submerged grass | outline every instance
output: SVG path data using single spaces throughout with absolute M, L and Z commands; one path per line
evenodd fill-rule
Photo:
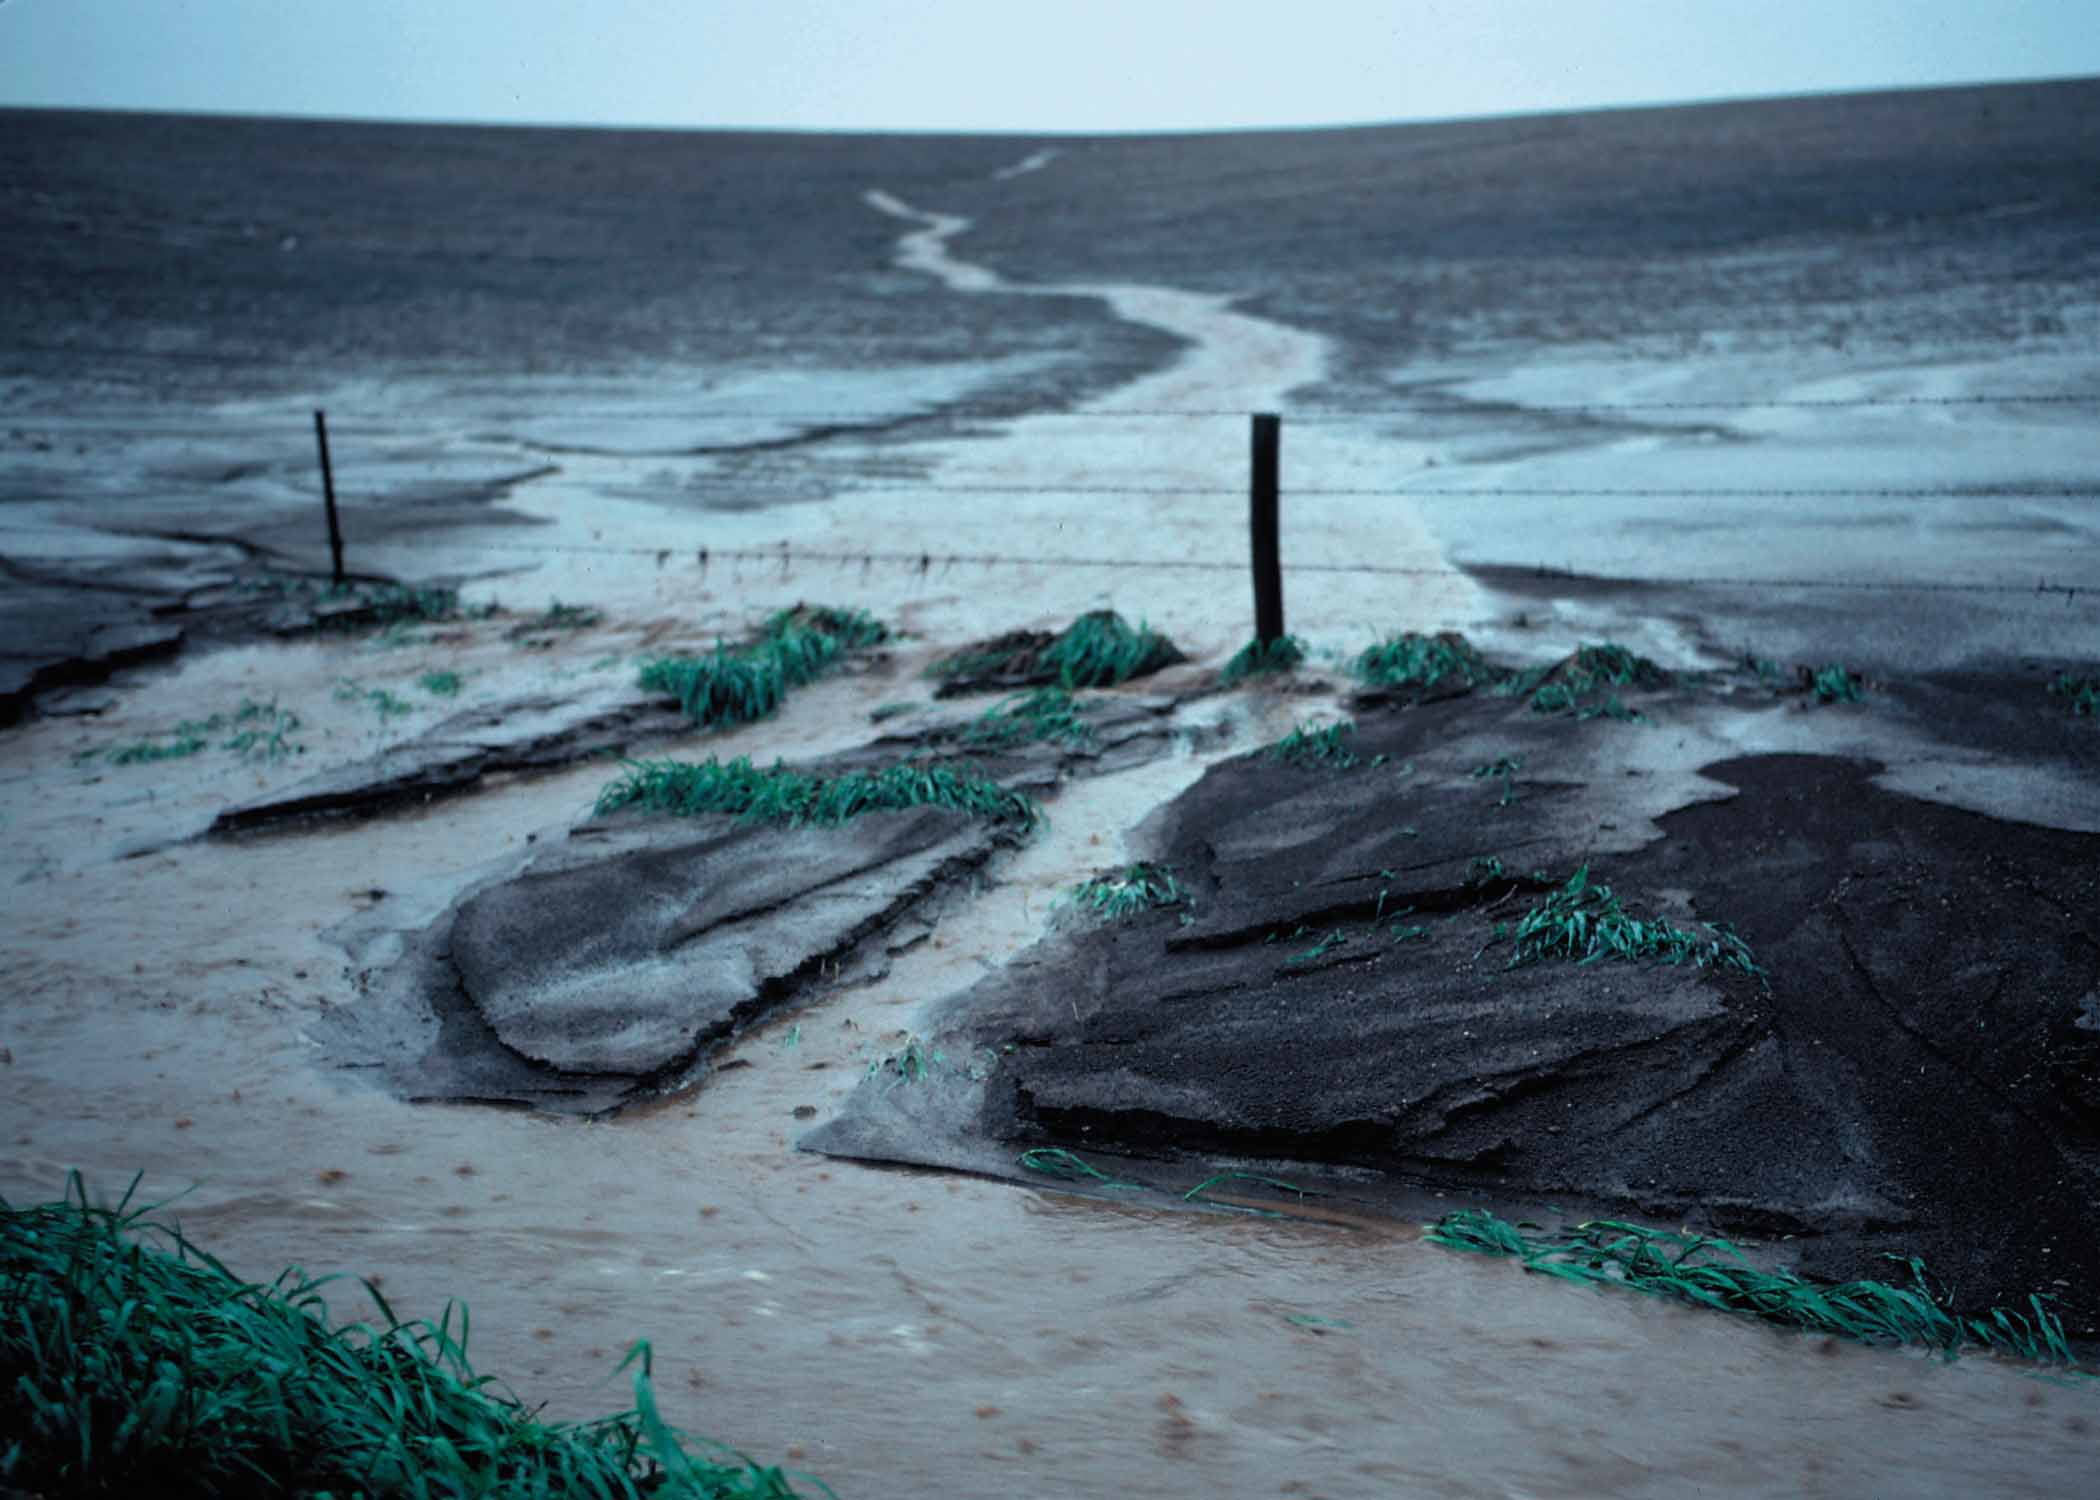
M 866 612 L 819 607 L 782 611 L 769 618 L 754 644 L 733 648 L 719 642 L 711 654 L 699 657 L 663 657 L 642 663 L 638 683 L 644 690 L 677 699 L 686 716 L 701 727 L 750 722 L 770 716 L 789 692 L 834 668 L 847 651 L 886 640 L 889 631 Z
M 415 711 L 415 705 L 385 689 L 365 689 L 359 682 L 347 678 L 339 680 L 333 695 L 337 702 L 362 703 L 375 711 L 383 723 L 396 717 L 405 716 Z
M 629 805 L 684 816 L 723 812 L 753 822 L 834 826 L 866 812 L 931 806 L 951 809 L 972 816 L 1032 828 L 1042 821 L 1041 811 L 1030 799 L 976 773 L 911 761 L 877 769 L 831 774 L 790 769 L 780 762 L 765 770 L 755 768 L 747 756 L 723 763 L 714 758 L 699 764 L 672 761 L 630 762 L 626 774 L 603 789 L 595 806 L 600 815 Z
M 370 1281 L 363 1284 L 385 1325 L 333 1323 L 320 1292 L 330 1281 L 290 1267 L 269 1284 L 246 1283 L 174 1228 L 146 1220 L 147 1209 L 90 1207 L 78 1174 L 70 1175 L 64 1201 L 19 1209 L 0 1199 L 0 1485 L 22 1493 L 203 1496 L 361 1496 L 368 1500 L 491 1495 L 651 1500 L 778 1500 L 798 1494 L 786 1473 L 664 1424 L 653 1395 L 651 1346 L 639 1341 L 618 1368 L 636 1365 L 633 1409 L 587 1422 L 548 1423 L 468 1361 L 468 1310 L 450 1303 L 439 1321 L 399 1319 Z
M 120 746 L 105 752 L 112 765 L 132 765 L 187 758 L 209 747 L 213 735 L 230 729 L 231 733 L 219 746 L 250 760 L 274 761 L 304 752 L 304 747 L 289 738 L 302 724 L 296 714 L 279 708 L 274 700 L 262 704 L 245 698 L 235 712 L 214 714 L 203 720 L 184 720 L 165 735 Z M 91 759 L 97 752 L 86 752 L 76 759 Z
M 1494 671 L 1462 634 L 1446 631 L 1432 636 L 1404 631 L 1363 651 L 1352 664 L 1357 677 L 1376 686 L 1435 686 L 1448 677 L 1456 677 L 1469 686 L 1492 677 Z
M 1172 906 L 1184 902 L 1188 894 L 1168 867 L 1150 862 L 1137 862 L 1118 872 L 1095 877 L 1071 887 L 1065 896 L 1069 903 L 1104 922 L 1121 921 L 1147 910 Z
M 1255 676 L 1288 672 L 1296 669 L 1305 660 L 1306 648 L 1302 639 L 1292 635 L 1283 635 L 1271 641 L 1251 640 L 1230 658 L 1222 670 L 1221 679 L 1229 685 Z
M 1010 697 L 963 727 L 962 740 L 971 744 L 997 748 L 1033 741 L 1054 741 L 1080 747 L 1092 746 L 1096 738 L 1091 727 L 1079 713 L 1076 699 L 1068 689 L 1052 685 Z
M 1582 965 L 1603 960 L 1651 960 L 1667 964 L 1731 968 L 1763 980 L 1767 977 L 1746 943 L 1725 925 L 1703 923 L 1705 937 L 1657 920 L 1643 921 L 1628 915 L 1608 885 L 1592 884 L 1585 864 L 1559 889 L 1524 915 L 1509 934 L 1516 945 L 1506 968 L 1521 967 L 1550 958 L 1570 959 Z
M 1594 1285 L 1611 1285 L 1694 1303 L 1772 1323 L 1870 1344 L 1919 1345 L 1940 1350 L 1950 1361 L 1964 1348 L 1987 1349 L 2034 1361 L 2076 1367 L 2060 1323 L 2043 1295 L 2030 1296 L 2025 1313 L 1995 1307 L 1979 1315 L 1957 1313 L 1944 1296 L 1933 1293 L 1919 1258 L 1889 1256 L 1910 1271 L 1907 1287 L 1869 1280 L 1834 1283 L 1812 1281 L 1786 1270 L 1767 1272 L 1754 1267 L 1725 1239 L 1607 1220 L 1580 1223 L 1558 1240 L 1527 1237 L 1521 1227 L 1471 1208 L 1447 1214 L 1426 1230 L 1430 1242 L 1461 1251 L 1517 1257 L 1527 1270 Z

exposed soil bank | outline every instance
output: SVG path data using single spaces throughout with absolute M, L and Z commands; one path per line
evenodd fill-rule
M 407 1099 L 522 1104 L 565 1113 L 597 1114 L 693 1084 L 731 1040 L 837 984 L 879 981 L 896 955 L 929 938 L 936 920 L 1000 851 L 1021 843 L 1025 830 L 934 805 L 864 813 L 834 828 L 752 823 L 719 812 L 686 818 L 628 810 L 601 816 L 505 862 L 461 893 L 433 924 L 404 932 L 387 920 L 353 919 L 340 932 L 360 969 L 360 1002 L 333 1013 L 319 1035 L 335 1065 L 369 1070 Z M 987 748 L 969 741 L 966 720 L 899 735 L 803 769 L 832 774 L 911 760 L 923 765 L 964 763 L 1010 790 L 1052 796 L 1063 774 L 1131 769 L 1166 750 L 1172 699 L 1094 695 L 1079 712 L 1086 741 Z M 369 764 L 335 780 L 348 785 L 377 769 L 386 788 L 395 779 Z M 283 802 L 313 804 L 297 787 Z
M 1823 1277 L 1887 1277 L 1885 1254 L 1918 1254 L 1973 1307 L 2056 1291 L 2075 1334 L 2100 1336 L 2100 1253 L 2087 1229 L 2100 1186 L 2100 1125 L 2089 1033 L 2100 998 L 2100 837 L 1941 806 L 1876 784 L 1878 762 L 1834 749 L 1873 708 L 1790 710 L 1757 693 L 1640 694 L 1650 724 L 1544 716 L 1488 695 L 1365 712 L 1349 746 L 1357 765 L 1293 765 L 1264 754 L 1222 763 L 1152 819 L 1139 842 L 1191 892 L 1189 902 L 1102 927 L 1071 926 L 941 1008 L 930 1038 L 951 1056 L 997 1058 L 988 1080 L 936 1076 L 914 1087 L 953 1096 L 937 1106 L 882 1078 L 804 1143 L 822 1151 L 961 1166 L 1021 1178 L 1016 1153 L 1047 1145 L 1177 1161 L 1289 1163 L 1364 1204 L 1411 1208 L 1431 1186 L 1531 1204 L 1561 1196 L 1635 1216 L 1700 1219 L 1733 1234 L 1792 1237 L 1786 1258 Z M 1694 932 L 1725 921 L 1747 941 L 1770 981 L 1724 969 L 1552 961 L 1512 968 L 1509 925 L 1583 865 L 1631 912 Z M 1987 710 L 1941 683 L 1931 702 L 1972 732 Z M 1786 737 L 1794 752 L 1713 756 L 1724 742 Z M 1884 707 L 1881 732 L 1900 751 L 1918 725 Z M 2100 781 L 2087 780 L 2087 820 L 2100 812 Z

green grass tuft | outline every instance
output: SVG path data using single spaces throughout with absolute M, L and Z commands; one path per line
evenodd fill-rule
M 1376 686 L 1434 686 L 1448 677 L 1456 677 L 1469 686 L 1493 676 L 1493 670 L 1461 633 L 1445 632 L 1430 636 L 1405 631 L 1365 650 L 1354 660 L 1354 671 L 1361 679 Z
M 866 812 L 929 806 L 947 808 L 976 817 L 1034 828 L 1043 818 L 1033 801 L 982 776 L 941 766 L 907 762 L 875 770 L 857 770 L 833 774 L 790 769 L 778 762 L 769 770 L 756 769 L 746 756 L 724 764 L 715 759 L 697 764 L 672 761 L 631 762 L 625 775 L 604 787 L 595 806 L 599 815 L 630 806 L 685 816 L 722 812 L 752 822 L 832 826 Z
M 1615 643 L 1582 644 L 1568 659 L 1552 667 L 1513 674 L 1497 686 L 1497 692 L 1513 696 L 1529 696 L 1532 711 L 1543 714 L 1571 714 L 1582 720 L 1602 717 L 1624 722 L 1646 722 L 1643 716 L 1627 708 L 1613 689 L 1622 687 L 1655 688 L 1669 685 L 1672 676 L 1651 660 Z
M 1475 766 L 1468 774 L 1474 779 L 1496 778 L 1501 782 L 1501 792 L 1496 806 L 1508 806 L 1519 800 L 1515 790 L 1515 778 L 1522 765 L 1521 759 L 1505 756 L 1490 762 Z
M 468 1309 L 450 1303 L 439 1321 L 398 1319 L 372 1283 L 363 1284 L 384 1325 L 334 1323 L 320 1292 L 330 1281 L 290 1267 L 268 1285 L 244 1282 L 173 1228 L 146 1220 L 147 1209 L 91 1207 L 76 1173 L 62 1202 L 20 1209 L 0 1200 L 0 1487 L 24 1493 L 150 1495 L 189 1500 L 221 1496 L 361 1496 L 369 1500 L 471 1495 L 596 1496 L 611 1500 L 782 1500 L 797 1493 L 786 1473 L 665 1425 L 653 1397 L 651 1346 L 638 1342 L 618 1368 L 636 1365 L 634 1409 L 591 1421 L 551 1424 L 468 1361 Z
M 677 699 L 688 718 L 701 727 L 746 723 L 771 716 L 789 691 L 833 670 L 847 651 L 887 639 L 887 629 L 867 613 L 821 607 L 782 611 L 769 618 L 754 645 L 732 648 L 720 643 L 708 656 L 658 658 L 642 663 L 638 684 L 646 691 Z
M 1427 1240 L 1454 1250 L 1519 1258 L 1526 1269 L 1580 1283 L 1612 1286 L 1669 1297 L 1810 1332 L 1878 1345 L 1916 1345 L 1941 1350 L 1950 1361 L 1964 1348 L 1991 1350 L 2034 1361 L 2076 1367 L 2049 1295 L 2030 1296 L 2026 1313 L 1994 1308 L 1979 1316 L 1959 1313 L 1929 1286 L 1922 1262 L 1914 1257 L 1888 1256 L 1910 1271 L 1908 1287 L 1868 1280 L 1833 1283 L 1812 1281 L 1790 1271 L 1760 1271 L 1725 1239 L 1607 1220 L 1580 1223 L 1558 1240 L 1528 1238 L 1521 1229 L 1482 1210 L 1464 1209 L 1446 1215 L 1427 1228 Z
M 1259 675 L 1289 672 L 1296 669 L 1305 659 L 1306 647 L 1297 636 L 1285 635 L 1266 643 L 1259 640 L 1250 640 L 1227 662 L 1220 677 L 1226 684 L 1235 683 Z
M 962 729 L 962 739 L 969 744 L 996 748 L 1034 741 L 1055 741 L 1079 747 L 1089 747 L 1096 741 L 1093 729 L 1080 714 L 1073 694 L 1067 688 L 1051 686 L 1012 696 L 968 724 Z
M 458 696 L 462 689 L 463 679 L 457 671 L 431 671 L 423 674 L 419 679 L 419 685 L 425 692 L 434 696 L 449 698 Z
M 1142 621 L 1133 629 L 1115 610 L 1100 610 L 1078 616 L 1062 633 L 1017 631 L 940 658 L 927 669 L 927 676 L 944 679 L 995 679 L 1010 685 L 1037 683 L 1071 689 L 1112 686 L 1151 673 L 1184 659 L 1171 640 Z
M 1813 694 L 1819 703 L 1856 702 L 1864 698 L 1864 680 L 1840 664 L 1832 663 L 1815 672 L 1805 667 L 1801 669 L 1805 688 Z
M 1071 887 L 1065 899 L 1103 922 L 1120 922 L 1147 910 L 1174 906 L 1187 901 L 1187 892 L 1167 867 L 1149 862 L 1137 862 L 1118 872 L 1096 877 Z
M 1345 720 L 1323 727 L 1300 725 L 1261 752 L 1265 757 L 1304 767 L 1324 766 L 1336 769 L 1352 768 L 1362 763 L 1349 746 L 1356 728 L 1354 722 Z
M 1585 864 L 1561 887 L 1517 922 L 1511 935 L 1516 946 L 1507 967 L 1512 969 L 1550 958 L 1571 959 L 1582 965 L 1603 960 L 1652 960 L 1671 965 L 1690 964 L 1696 968 L 1727 967 L 1764 980 L 1765 972 L 1756 962 L 1747 944 L 1724 925 L 1703 922 L 1704 938 L 1660 920 L 1642 921 L 1628 915 L 1608 886 L 1591 883 Z
M 2088 677 L 2073 677 L 2066 671 L 2052 679 L 2047 688 L 2049 694 L 2068 698 L 2073 715 L 2100 717 L 2100 678 Z
M 1097 611 L 1082 615 L 1040 652 L 1039 661 L 1055 673 L 1057 685 L 1067 688 L 1112 686 L 1156 671 L 1181 659 L 1180 653 L 1165 636 L 1152 630 L 1143 620 L 1133 629 L 1114 611 Z

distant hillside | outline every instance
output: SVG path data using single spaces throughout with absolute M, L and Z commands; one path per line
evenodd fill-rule
M 0 111 L 0 264 L 10 292 L 0 303 L 0 372 L 153 379 L 184 361 L 125 358 L 140 349 L 185 353 L 210 380 L 270 385 L 323 364 L 349 373 L 439 369 L 492 374 L 631 369 L 669 360 L 713 367 L 893 364 L 1051 354 L 1095 380 L 1171 358 L 1174 341 L 1118 323 L 1092 301 L 957 299 L 923 275 L 890 267 L 900 225 L 862 202 L 870 186 L 933 201 L 1013 160 L 1012 143 L 987 139 L 450 127 L 51 111 Z M 102 353 L 63 361 L 19 351 L 60 343 Z
M 129 350 L 174 351 L 221 379 L 259 384 L 315 367 L 521 372 L 701 365 L 898 364 L 1036 354 L 1059 362 L 1041 389 L 1071 396 L 1170 357 L 1172 341 L 1116 324 L 1096 301 L 959 297 L 889 264 L 899 225 L 862 203 L 869 186 L 978 221 L 953 249 L 1023 281 L 1127 280 L 1237 293 L 1252 310 L 1335 335 L 1344 345 L 1335 397 L 1372 396 L 1411 363 L 1484 348 L 1599 341 L 1649 355 L 1705 341 L 1894 351 L 1920 343 L 2088 347 L 2100 329 L 2100 80 L 1329 130 L 1065 139 L 1043 170 L 994 178 L 1044 142 L 1027 138 L 461 128 L 27 111 L 0 111 L 0 352 L 5 372 L 55 379 L 88 370 L 143 381 L 182 362 L 132 360 Z M 64 360 L 35 352 L 58 343 L 98 352 Z
M 1707 334 L 1757 341 L 1899 347 L 1915 342 L 2094 341 L 2100 293 L 2100 79 L 1330 130 L 1068 141 L 1051 167 L 998 185 L 971 182 L 945 206 L 981 217 L 964 250 L 1018 277 L 1140 279 L 1253 295 L 1249 308 L 1345 337 L 1352 370 L 1366 376 L 1389 362 L 1495 341 L 1608 340 L 1662 351 Z

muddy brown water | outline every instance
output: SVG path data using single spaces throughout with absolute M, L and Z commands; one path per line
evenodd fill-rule
M 0 960 L 0 1189 L 13 1203 L 57 1197 L 71 1168 L 108 1196 L 142 1171 L 141 1192 L 242 1273 L 267 1278 L 287 1263 L 374 1277 L 402 1312 L 435 1315 L 450 1295 L 472 1304 L 474 1360 L 562 1418 L 613 1410 L 628 1397 L 613 1369 L 633 1338 L 650 1338 L 669 1419 L 821 1475 L 845 1496 L 1226 1494 L 1483 1496 L 2064 1494 L 2100 1455 L 2100 1400 L 1999 1362 L 1838 1347 L 1650 1300 L 1581 1290 L 1424 1244 L 1413 1226 L 1334 1225 L 1143 1209 L 951 1176 L 856 1166 L 798 1153 L 791 1142 L 912 1031 L 920 1009 L 1026 945 L 1064 886 L 1124 856 L 1121 835 L 1220 756 L 1272 738 L 1332 699 L 1254 695 L 1218 704 L 1231 732 L 1213 747 L 1065 790 L 1050 827 L 878 983 L 832 992 L 749 1037 L 703 1089 L 597 1124 L 397 1100 L 316 1066 L 313 1020 L 357 993 L 329 931 L 359 912 L 415 928 L 493 860 L 580 817 L 608 773 L 592 766 L 492 787 L 419 813 L 236 844 L 183 842 L 223 806 L 404 737 L 437 710 L 391 725 L 330 691 L 345 676 L 399 688 L 430 668 L 458 669 L 488 699 L 625 665 L 664 628 L 738 631 L 756 611 L 812 591 L 810 581 L 674 578 L 647 559 L 582 554 L 533 577 L 555 597 L 606 604 L 609 620 L 533 654 L 502 641 L 502 622 L 387 652 L 348 640 L 230 650 L 125 678 L 100 718 L 37 721 L 0 740 L 8 940 Z M 1102 578 L 1020 569 L 992 587 L 845 578 L 832 592 L 923 632 L 889 672 L 812 686 L 777 720 L 694 745 L 693 754 L 812 755 L 861 743 L 876 705 L 928 694 L 912 674 L 937 648 L 1016 626 L 1050 626 L 1105 601 Z M 1119 392 L 1114 406 L 1256 409 L 1319 373 L 1323 351 L 1198 296 L 1125 299 L 1197 345 L 1172 371 Z M 733 538 L 883 538 L 900 547 L 1080 550 L 1061 507 L 1023 499 L 974 533 L 902 500 L 871 495 L 733 522 Z M 1219 434 L 1117 438 L 1076 457 L 1055 427 L 1018 424 L 1004 444 L 959 448 L 948 460 L 982 478 L 1086 475 L 1142 459 L 1147 477 L 1197 486 L 1214 475 Z M 245 698 L 274 698 L 306 719 L 307 762 L 253 768 L 220 753 L 130 769 L 72 759 Z M 1309 634 L 1491 626 L 1494 605 L 1461 575 L 1402 590 L 1364 581 L 1293 594 L 1292 621 Z M 550 541 L 655 542 L 672 524 L 658 508 L 590 493 L 607 476 L 580 462 L 513 500 Z M 1360 505 L 1306 505 L 1293 522 L 1301 559 L 1448 562 L 1410 508 L 1391 506 L 1368 541 Z M 1151 615 L 1213 664 L 1243 639 L 1242 580 L 1166 570 L 1146 580 Z M 1214 505 L 1162 501 L 1142 542 L 1164 558 L 1236 552 L 1240 521 Z M 1696 660 L 1682 623 L 1588 609 L 1531 618 L 1615 636 L 1675 666 Z M 370 564 L 415 574 L 433 558 L 422 541 L 375 548 Z M 1397 443 L 1367 441 L 1334 462 L 1413 463 Z M 335 1311 L 357 1316 L 364 1299 L 344 1282 Z M 942 259 L 936 233 L 916 242 L 926 270 Z
M 400 1310 L 435 1314 L 449 1295 L 470 1301 L 476 1362 L 563 1417 L 613 1410 L 627 1395 L 612 1370 L 633 1338 L 650 1338 L 671 1420 L 820 1474 L 845 1495 L 1396 1494 L 1509 1496 L 2051 1493 L 2095 1456 L 2100 1404 L 2006 1364 L 1837 1347 L 1643 1299 L 1583 1291 L 1424 1244 L 1412 1225 L 1342 1226 L 1148 1210 L 936 1174 L 857 1167 L 795 1152 L 798 1107 L 826 1114 L 911 1025 L 918 1002 L 951 990 L 1025 941 L 1063 885 L 1123 854 L 1114 832 L 1194 779 L 1209 756 L 1183 755 L 1063 792 L 1049 834 L 1007 859 L 992 885 L 877 983 L 836 993 L 750 1037 L 700 1091 L 597 1124 L 402 1102 L 314 1068 L 304 1027 L 353 992 L 324 927 L 375 900 L 412 924 L 482 862 L 579 812 L 606 774 L 591 768 L 498 789 L 422 814 L 239 844 L 193 843 L 117 860 L 111 847 L 205 815 L 246 772 L 202 756 L 133 777 L 69 766 L 69 752 L 122 726 L 46 720 L 0 747 L 10 792 L 5 1125 L 0 1188 L 17 1203 L 57 1195 L 70 1166 L 107 1194 L 141 1170 L 149 1198 L 188 1191 L 167 1214 L 248 1276 L 290 1264 L 375 1277 Z M 279 673 L 289 695 L 312 667 L 297 648 L 206 657 L 129 697 L 135 713 Z M 1244 742 L 1271 735 L 1308 704 L 1258 698 L 1220 707 Z M 812 689 L 840 726 L 894 685 L 870 679 Z M 724 738 L 719 749 L 764 754 L 812 735 L 784 720 Z M 364 1298 L 345 1286 L 336 1312 L 360 1313 Z

